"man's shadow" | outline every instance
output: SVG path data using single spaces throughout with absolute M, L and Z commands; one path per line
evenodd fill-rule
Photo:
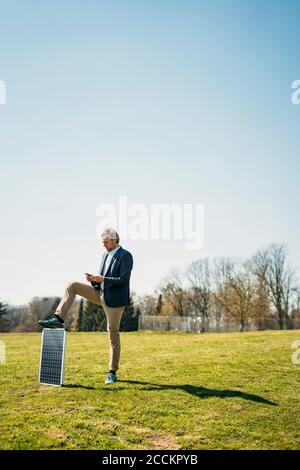
M 242 398 L 242 399 L 273 406 L 277 406 L 277 404 L 260 396 L 257 395 L 235 390 L 231 390 L 225 389 L 226 390 L 212 389 L 187 384 L 181 385 L 170 385 L 156 384 L 148 382 L 144 382 L 131 380 L 119 380 L 115 385 L 128 383 L 134 385 L 144 385 L 143 390 L 150 391 L 157 390 L 155 391 L 164 390 L 180 390 L 202 399 L 214 397 L 221 398 Z M 62 386 L 66 388 L 80 388 L 90 390 L 96 390 L 96 388 L 91 386 L 86 386 L 79 384 L 67 384 Z M 116 391 L 120 391 L 120 387 L 113 386 L 115 387 L 105 387 L 106 390 L 110 392 Z
M 273 406 L 277 406 L 277 404 L 262 397 L 257 395 L 235 390 L 231 390 L 225 389 L 226 390 L 211 389 L 203 387 L 186 384 L 182 385 L 168 385 L 154 384 L 149 382 L 145 382 L 129 380 L 119 380 L 119 383 L 126 383 L 136 385 L 145 385 L 144 390 L 150 391 L 157 390 L 181 390 L 192 395 L 197 397 L 203 399 L 214 397 L 221 398 L 242 398 L 242 399 Z
M 96 388 L 91 386 L 86 386 L 79 384 L 64 384 L 63 387 L 66 388 L 80 388 L 90 390 L 96 390 Z

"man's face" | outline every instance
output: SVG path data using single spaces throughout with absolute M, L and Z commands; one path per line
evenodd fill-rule
M 102 238 L 102 242 L 104 247 L 105 247 L 108 252 L 114 250 L 112 249 L 116 248 L 117 244 L 116 240 L 114 240 L 107 238 Z

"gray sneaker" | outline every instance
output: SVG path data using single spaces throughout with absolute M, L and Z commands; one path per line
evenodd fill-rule
M 53 328 L 51 329 L 58 328 L 64 328 L 64 323 L 62 323 L 53 315 L 54 316 L 46 320 L 39 320 L 39 325 L 45 328 Z

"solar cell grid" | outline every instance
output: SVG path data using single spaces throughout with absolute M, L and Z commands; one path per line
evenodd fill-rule
M 63 329 L 44 329 L 42 335 L 42 341 L 39 376 L 39 382 L 43 384 L 54 385 L 58 386 L 63 384 L 64 366 L 64 359 L 66 335 L 66 331 Z

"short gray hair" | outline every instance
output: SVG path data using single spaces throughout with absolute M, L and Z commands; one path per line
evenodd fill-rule
M 111 228 L 107 228 L 102 232 L 101 237 L 102 238 L 106 238 L 114 240 L 116 240 L 118 244 L 120 239 L 118 234 L 115 229 Z

